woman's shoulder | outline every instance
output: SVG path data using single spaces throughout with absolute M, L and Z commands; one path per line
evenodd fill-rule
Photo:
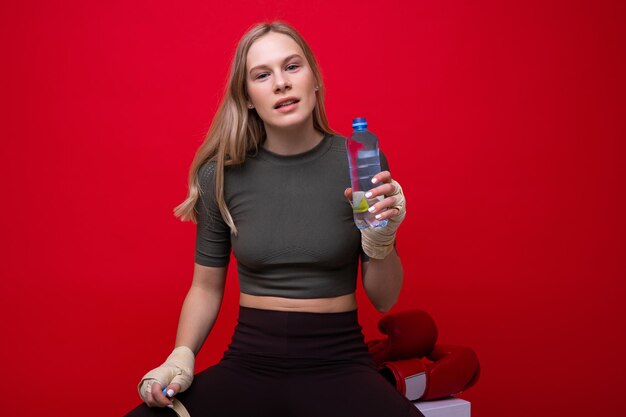
M 330 150 L 335 157 L 347 163 L 347 153 L 346 142 L 347 138 L 341 134 L 335 133 L 329 138 L 331 141 Z
M 345 145 L 346 137 L 343 136 L 337 133 L 330 133 L 328 135 L 331 142 L 331 148 L 335 149 L 336 150 L 345 150 Z
M 215 179 L 216 161 L 211 159 L 202 163 L 198 169 L 197 176 L 197 180 L 202 194 L 210 193 L 214 190 L 215 186 Z
M 200 164 L 200 166 L 198 172 L 201 173 L 208 173 L 215 170 L 216 166 L 216 161 L 213 159 L 209 159 Z
M 213 179 L 215 175 L 216 165 L 216 161 L 211 159 L 206 161 L 201 164 L 198 170 L 198 178 L 200 182 L 207 181 Z

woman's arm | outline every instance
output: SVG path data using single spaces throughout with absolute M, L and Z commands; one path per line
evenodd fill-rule
M 175 347 L 187 346 L 196 354 L 198 353 L 211 330 L 217 318 L 223 297 L 228 265 L 224 267 L 209 267 L 195 263 L 192 284 L 183 303 L 178 326 Z
M 173 407 L 172 400 L 164 396 L 162 390 L 164 386 L 175 394 L 185 390 L 191 385 L 193 377 L 195 357 L 215 323 L 222 301 L 228 264 L 223 267 L 208 267 L 195 263 L 192 285 L 184 301 L 180 315 L 174 351 L 162 365 L 150 371 L 143 377 L 138 386 L 139 394 L 149 407 Z M 176 375 L 171 373 L 176 368 Z
M 371 208 L 373 214 L 379 216 L 379 220 L 388 220 L 388 225 L 382 229 L 361 229 L 363 250 L 369 259 L 361 264 L 361 270 L 364 289 L 368 297 L 377 310 L 384 313 L 390 310 L 397 301 L 402 286 L 403 276 L 403 268 L 394 246 L 396 232 L 406 213 L 405 202 L 401 187 L 396 181 L 392 180 L 390 172 L 386 170 L 374 176 L 374 183 L 379 185 L 366 193 L 367 198 L 385 197 Z M 343 192 L 347 199 L 352 202 L 352 189 L 348 188 Z
M 399 256 L 394 248 L 384 259 L 379 259 L 371 258 L 367 261 L 361 264 L 362 280 L 364 289 L 368 297 L 376 309 L 382 313 L 385 313 L 391 309 L 398 299 L 402 285 L 403 279 L 403 268 Z

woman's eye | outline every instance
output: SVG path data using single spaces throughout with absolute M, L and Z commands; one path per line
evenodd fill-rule
M 300 67 L 299 66 L 298 64 L 290 64 L 285 68 L 288 70 L 294 70 Z M 269 75 L 267 74 L 269 73 L 261 73 L 256 76 L 255 79 L 262 79 L 266 78 L 265 76 Z

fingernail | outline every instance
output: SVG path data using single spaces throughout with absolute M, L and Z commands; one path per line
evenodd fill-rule
M 375 184 L 376 182 L 377 184 L 378 180 L 376 177 L 373 177 L 371 181 L 371 182 Z
M 167 392 L 167 395 L 170 397 L 174 396 L 175 393 L 173 389 L 169 389 Z
M 171 404 L 168 404 L 167 406 L 168 408 L 172 408 L 175 407 Z
M 381 218 L 381 214 L 379 214 L 375 215 L 376 220 L 377 219 L 380 219 Z
M 375 207 L 373 206 L 369 207 L 368 210 L 369 212 L 373 212 L 375 209 Z
M 370 198 L 372 196 L 372 192 L 366 192 L 365 196 L 366 198 Z

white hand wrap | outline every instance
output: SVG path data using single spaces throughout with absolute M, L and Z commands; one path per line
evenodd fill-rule
M 396 200 L 396 204 L 390 208 L 398 209 L 399 213 L 395 216 L 388 218 L 388 223 L 386 227 L 380 228 L 371 228 L 361 229 L 362 239 L 362 246 L 365 253 L 368 257 L 376 259 L 383 259 L 392 251 L 397 229 L 405 217 L 406 213 L 405 200 L 401 186 L 394 180 L 390 181 L 395 187 L 394 192 L 387 197 L 393 196 Z
M 179 392 L 185 391 L 191 384 L 193 379 L 195 362 L 195 356 L 192 350 L 185 346 L 180 346 L 174 349 L 163 364 L 147 373 L 142 379 L 138 385 L 139 395 L 145 402 L 148 398 L 147 394 L 151 392 L 151 388 L 153 383 L 157 382 L 164 388 L 172 383 L 180 384 L 181 388 Z

